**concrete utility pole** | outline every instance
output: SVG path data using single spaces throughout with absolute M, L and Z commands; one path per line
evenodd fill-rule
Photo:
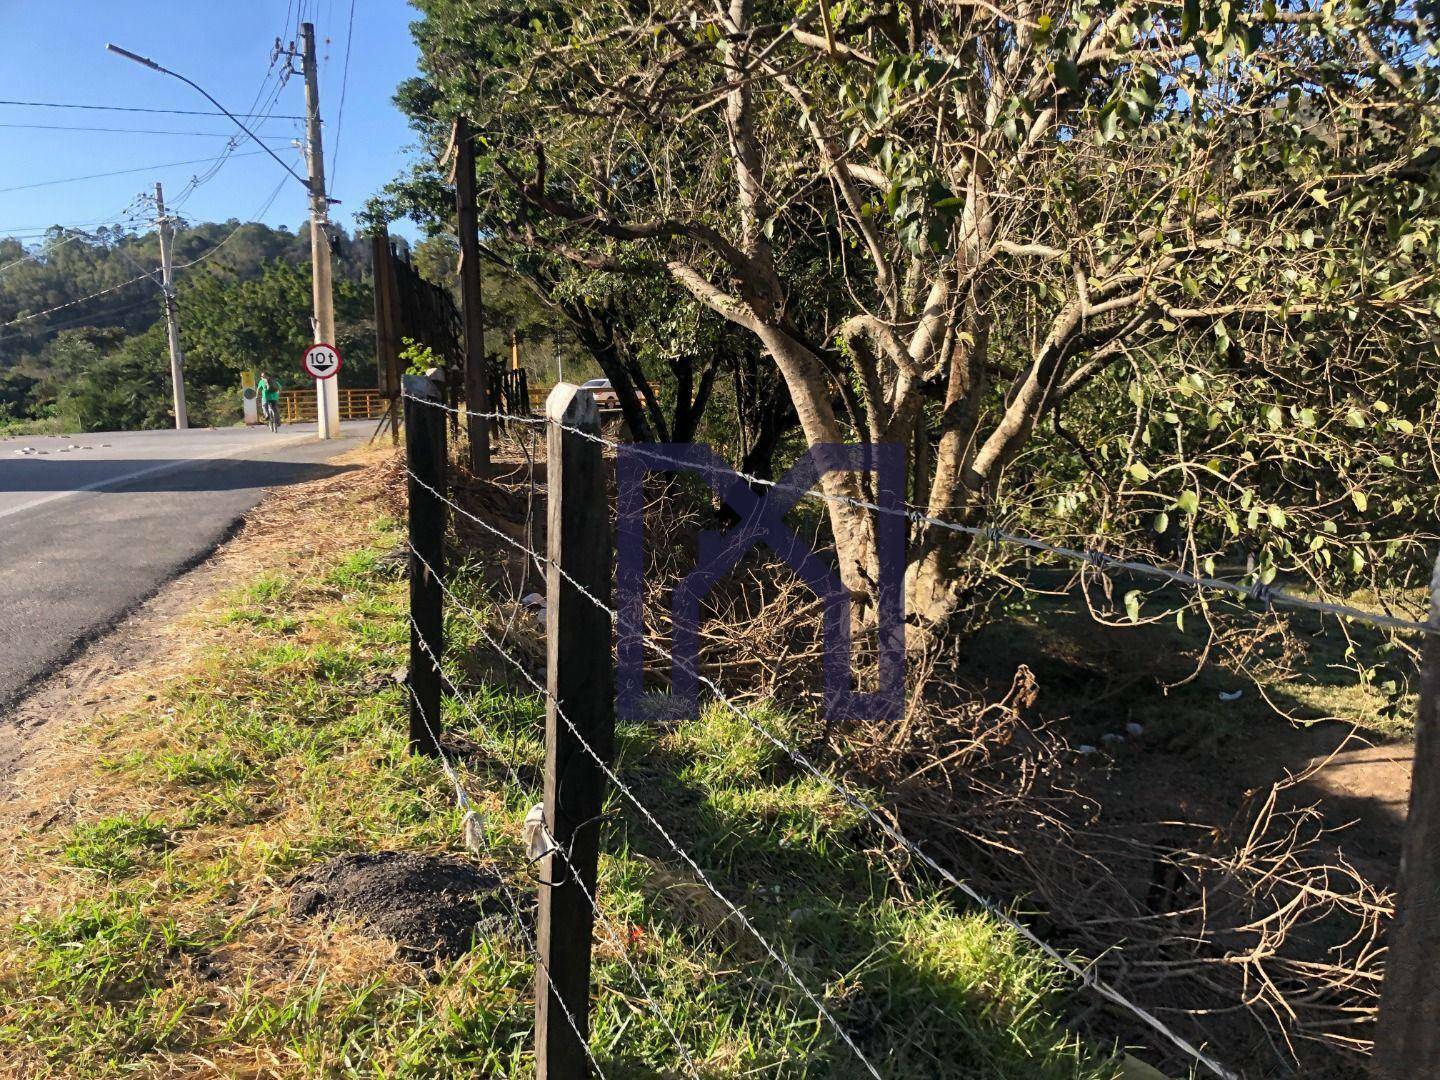
M 313 336 L 315 342 L 335 345 L 333 291 L 327 198 L 325 188 L 322 131 L 319 110 L 318 70 L 313 23 L 306 22 L 301 26 L 302 46 L 302 65 L 305 84 L 311 225 L 313 302 Z M 318 434 L 321 439 L 337 438 L 340 433 L 338 377 L 316 380 Z
M 166 216 L 162 184 L 156 181 L 155 194 L 159 240 L 162 268 L 162 288 L 168 332 L 168 341 L 172 380 L 174 417 L 177 430 L 185 430 L 188 426 L 183 371 L 183 353 L 181 347 L 173 281 L 172 258 L 172 229 L 170 219 Z

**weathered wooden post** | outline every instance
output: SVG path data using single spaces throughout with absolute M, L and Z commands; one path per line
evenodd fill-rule
M 436 665 L 444 655 L 443 594 L 438 574 L 443 573 L 444 537 L 446 524 L 445 483 L 446 440 L 444 411 L 436 407 L 440 402 L 440 390 L 429 377 L 406 374 L 403 378 L 407 466 L 410 609 L 412 620 L 409 671 L 409 682 L 412 694 L 409 706 L 409 744 L 412 752 L 438 757 L 441 719 L 441 677 Z
M 1440 1066 L 1440 935 L 1440 562 L 1438 558 L 1431 583 L 1429 624 L 1434 630 L 1421 643 L 1420 699 L 1416 727 L 1410 800 L 1402 851 L 1396 915 L 1389 933 L 1387 961 L 1371 1073 L 1382 1080 L 1406 1080 L 1435 1075 Z
M 468 120 L 462 116 L 455 121 L 457 227 L 460 252 L 460 280 L 465 348 L 464 382 L 470 467 L 472 472 L 478 474 L 489 465 L 491 452 L 488 413 L 492 411 L 484 348 L 482 282 L 476 208 L 474 141 Z
M 601 445 L 578 433 L 599 434 L 599 414 L 591 392 L 563 382 L 554 388 L 545 406 L 548 424 L 547 705 L 543 811 L 552 851 L 543 858 L 537 925 L 536 1059 L 539 1080 L 571 1080 L 589 1075 L 587 1047 L 593 911 L 589 897 L 596 896 L 600 813 L 604 796 L 604 775 L 592 754 L 608 764 L 612 757 L 614 714 L 614 675 L 610 617 L 594 601 L 611 606 L 612 541 Z

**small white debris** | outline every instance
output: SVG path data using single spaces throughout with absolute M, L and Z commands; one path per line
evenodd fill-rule
M 463 838 L 466 848 L 477 855 L 485 854 L 484 829 L 484 819 L 477 811 L 471 810 L 466 812 L 463 823 Z
M 1225 691 L 1219 692 L 1218 697 L 1220 701 L 1231 702 L 1238 700 L 1243 696 L 1243 689 L 1238 689 L 1233 691 Z
M 1077 753 L 1084 755 L 1090 755 L 1097 752 L 1097 747 L 1087 744 L 1082 744 L 1077 747 Z
M 522 829 L 527 856 L 532 863 L 548 855 L 555 848 L 545 823 L 543 803 L 536 803 L 527 814 Z
M 1140 723 L 1131 721 L 1125 725 L 1126 733 L 1133 737 L 1137 737 L 1143 734 L 1144 728 Z

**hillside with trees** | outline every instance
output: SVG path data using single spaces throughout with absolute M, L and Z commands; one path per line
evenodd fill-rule
M 33 249 L 10 237 L 0 241 L 0 425 L 35 422 L 77 431 L 164 427 L 172 423 L 167 346 L 159 286 L 152 278 L 159 264 L 157 234 L 104 228 L 91 233 L 54 227 Z M 299 231 L 233 221 L 199 224 L 179 231 L 175 245 L 176 284 L 191 422 L 198 425 L 225 425 L 240 421 L 240 372 L 264 366 L 290 372 L 312 337 L 308 225 Z M 374 386 L 375 372 L 369 242 L 337 230 L 335 249 L 337 344 L 345 357 L 347 385 Z

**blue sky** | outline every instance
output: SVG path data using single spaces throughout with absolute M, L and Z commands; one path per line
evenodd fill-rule
M 232 112 L 265 110 L 277 80 L 269 64 L 276 35 L 287 42 L 297 35 L 297 6 L 316 27 L 322 115 L 331 195 L 342 202 L 332 213 L 347 229 L 366 198 L 404 168 L 412 135 L 390 98 L 398 82 L 415 73 L 416 52 L 407 26 L 417 13 L 401 0 L 355 0 L 348 80 L 344 75 L 350 0 L 0 0 L 0 39 L 6 42 L 7 61 L 0 68 L 0 99 L 163 109 L 211 110 L 210 103 L 182 82 L 104 51 L 109 41 L 146 56 L 196 81 Z M 56 224 L 86 227 L 116 220 L 135 197 L 162 180 L 170 203 L 185 195 L 179 213 L 190 221 L 252 218 L 294 229 L 307 217 L 306 192 L 252 142 L 241 145 L 207 181 L 185 194 L 192 177 L 205 176 L 235 127 L 222 116 L 0 105 L 0 190 L 0 206 L 0 236 L 30 234 Z M 269 145 L 304 175 L 293 141 L 303 133 L 300 121 L 273 118 L 257 125 Z M 303 114 L 303 80 L 295 74 L 274 99 L 275 114 Z M 62 183 L 31 185 L 123 170 L 139 171 Z M 59 127 L 128 129 L 121 131 L 63 130 Z M 261 211 L 284 179 L 273 202 Z

